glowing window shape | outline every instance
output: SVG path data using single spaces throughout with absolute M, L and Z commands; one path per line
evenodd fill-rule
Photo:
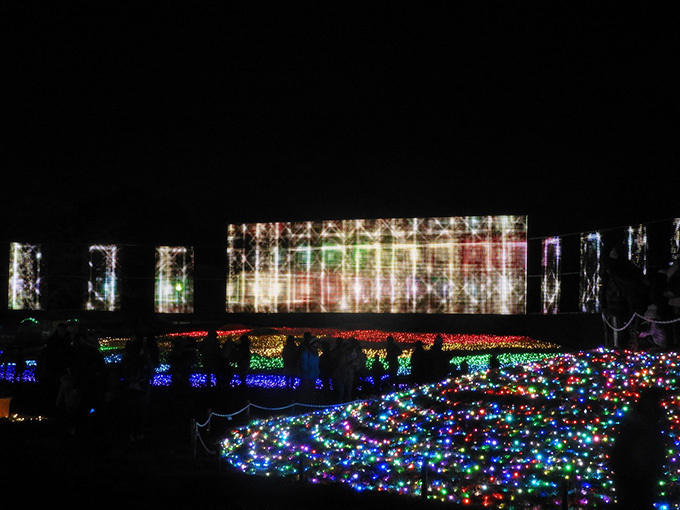
M 157 313 L 193 313 L 194 287 L 193 283 L 194 253 L 192 247 L 175 247 L 163 246 L 156 248 L 155 308 Z
M 114 245 L 93 245 L 89 247 L 89 268 L 88 291 L 87 299 L 85 305 L 85 309 L 89 310 L 104 311 L 116 311 L 120 309 L 120 300 L 118 270 L 118 247 Z
M 41 294 L 40 290 L 41 282 L 42 258 L 40 245 L 16 243 L 10 243 L 8 294 L 8 308 L 15 310 L 37 310 L 41 309 Z
M 488 216 L 484 217 L 463 217 L 355 220 L 227 225 L 227 267 L 226 308 L 228 312 L 431 313 L 475 313 L 508 314 L 524 313 L 526 300 L 526 216 Z
M 600 272 L 602 241 L 601 236 L 599 232 L 581 234 L 580 245 L 580 308 L 582 312 L 590 313 L 601 312 L 601 307 L 600 293 L 601 285 L 601 276 Z
M 643 274 L 647 274 L 647 253 L 648 249 L 647 240 L 647 230 L 645 225 L 641 224 L 639 225 L 627 227 L 627 251 L 628 259 L 636 266 L 642 270 Z
M 542 279 L 541 283 L 542 311 L 543 314 L 557 314 L 559 311 L 559 304 L 561 292 L 561 237 L 551 237 L 542 240 Z
M 670 242 L 670 246 L 671 260 L 678 260 L 680 257 L 680 218 L 674 218 L 672 222 L 672 233 Z

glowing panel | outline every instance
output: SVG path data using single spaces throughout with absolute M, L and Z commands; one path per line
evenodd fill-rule
M 8 308 L 15 310 L 27 309 L 36 310 L 41 309 L 41 295 L 40 291 L 41 279 L 41 266 L 42 258 L 40 245 L 36 245 L 17 243 L 10 243 L 8 299 Z
M 164 246 L 156 248 L 155 308 L 157 313 L 192 313 L 194 292 L 193 279 L 194 255 L 193 248 L 187 247 L 173 247 Z
M 467 313 L 511 314 L 524 313 L 526 300 L 526 217 L 521 216 L 386 219 L 228 225 L 226 309 L 230 312 Z
M 580 307 L 582 312 L 592 313 L 601 311 L 600 302 L 600 289 L 601 285 L 600 268 L 602 241 L 601 236 L 599 232 L 581 234 L 580 255 Z
M 556 314 L 559 310 L 559 304 L 561 289 L 561 239 L 558 237 L 551 237 L 543 240 L 542 245 L 542 280 L 541 284 L 542 310 L 542 314 Z
M 674 218 L 672 224 L 672 228 L 671 245 L 670 249 L 671 253 L 671 260 L 676 260 L 680 258 L 680 218 Z
M 89 247 L 89 269 L 88 292 L 87 300 L 85 304 L 85 309 L 89 310 L 106 311 L 117 311 L 120 307 L 120 301 L 118 281 L 118 247 L 114 245 L 93 245 Z
M 627 245 L 628 259 L 636 266 L 642 270 L 643 274 L 647 274 L 647 230 L 645 225 L 638 225 L 636 226 L 630 226 L 627 231 Z

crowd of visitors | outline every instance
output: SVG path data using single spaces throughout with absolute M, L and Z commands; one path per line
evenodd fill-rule
M 60 417 L 67 423 L 73 432 L 93 421 L 92 414 L 104 420 L 105 410 L 115 410 L 124 420 L 126 429 L 133 440 L 143 437 L 149 403 L 150 387 L 161 362 L 159 346 L 154 336 L 133 333 L 127 341 L 119 363 L 106 363 L 97 338 L 75 321 L 59 322 L 54 331 L 47 339 L 37 358 L 36 378 L 49 405 L 44 413 Z M 382 355 L 376 350 L 370 360 L 357 338 L 317 338 L 307 331 L 300 339 L 289 335 L 282 349 L 283 371 L 287 388 L 298 402 L 347 402 L 358 397 L 394 390 L 401 383 L 420 384 L 444 379 L 452 368 L 450 355 L 444 350 L 440 335 L 428 349 L 422 342 L 411 345 L 399 345 L 391 335 L 385 338 Z M 212 330 L 201 340 L 188 336 L 173 336 L 171 349 L 163 354 L 163 362 L 169 364 L 170 386 L 187 399 L 192 384 L 191 377 L 198 369 L 210 378 L 209 386 L 236 392 L 245 391 L 247 378 L 251 370 L 251 340 L 247 333 L 234 340 L 219 339 L 216 330 Z M 408 365 L 410 357 L 410 371 L 400 371 L 400 366 Z
M 150 386 L 154 371 L 159 362 L 159 349 L 154 337 L 134 334 L 127 340 L 120 364 L 106 364 L 98 339 L 76 321 L 59 322 L 37 358 L 36 379 L 41 386 L 46 414 L 64 422 L 71 435 L 79 434 L 87 427 L 99 428 L 104 420 L 110 419 L 112 412 L 124 422 L 124 429 L 131 440 L 142 439 L 146 425 Z
M 605 336 L 605 348 L 655 348 L 665 349 L 680 345 L 680 274 L 680 261 L 676 259 L 669 266 L 651 274 L 646 274 L 629 259 L 625 247 L 613 244 L 603 265 L 603 288 L 602 305 L 604 317 L 606 321 Z
M 299 342 L 292 336 L 287 337 L 282 354 L 285 374 L 288 387 L 292 388 L 296 380 L 300 380 L 299 393 L 301 402 L 313 402 L 323 395 L 338 403 L 349 401 L 356 398 L 360 387 L 362 393 L 377 394 L 397 388 L 400 382 L 420 384 L 440 380 L 448 376 L 453 368 L 450 363 L 451 357 L 443 348 L 442 336 L 437 336 L 433 345 L 427 350 L 422 342 L 416 342 L 415 347 L 399 345 L 391 335 L 386 337 L 383 357 L 376 352 L 369 361 L 365 351 L 357 339 L 335 337 L 319 339 L 307 332 Z M 404 359 L 403 364 L 407 364 L 410 356 L 410 375 L 400 375 L 400 359 Z M 317 388 L 317 381 L 321 381 L 321 386 Z

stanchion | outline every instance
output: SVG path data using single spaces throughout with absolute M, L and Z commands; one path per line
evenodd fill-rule
M 421 499 L 425 500 L 427 498 L 428 484 L 429 486 L 428 475 L 429 475 L 428 470 L 428 462 L 424 458 L 421 473 Z
M 196 420 L 192 418 L 190 426 L 191 430 L 191 435 L 190 442 L 192 454 L 194 460 L 196 459 L 197 451 L 197 441 L 198 431 L 197 424 Z
M 569 483 L 566 479 L 562 481 L 561 488 L 561 504 L 560 509 L 563 510 L 568 510 L 568 505 Z
M 300 482 L 304 482 L 304 473 L 305 469 L 304 460 L 304 456 L 300 455 L 298 466 L 298 481 Z

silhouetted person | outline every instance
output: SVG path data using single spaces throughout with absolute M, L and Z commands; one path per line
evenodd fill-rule
M 101 424 L 100 416 L 102 412 L 106 393 L 109 388 L 109 373 L 103 356 L 100 352 L 97 339 L 87 333 L 77 335 L 74 341 L 71 358 L 70 371 L 73 378 L 73 388 L 77 393 L 78 401 L 73 413 L 75 432 L 81 432 L 91 414 L 94 413 L 93 422 L 97 425 Z
M 230 340 L 226 340 L 222 342 L 219 354 L 221 359 L 220 365 L 223 370 L 222 378 L 224 382 L 225 386 L 230 386 L 234 375 L 233 363 L 236 355 L 236 348 L 234 342 Z M 218 384 L 220 379 L 218 376 Z
M 500 362 L 497 354 L 496 353 L 492 353 L 490 359 L 489 365 L 489 369 L 492 371 L 496 371 L 501 368 L 500 367 Z
M 207 376 L 214 376 L 217 382 L 217 386 L 222 386 L 222 381 L 220 380 L 222 376 L 222 366 L 221 368 L 222 358 L 220 355 L 220 346 L 216 331 L 214 329 L 209 331 L 205 338 L 203 339 L 199 345 L 199 352 L 201 353 L 203 366 L 206 370 Z
M 611 328 L 621 328 L 632 318 L 629 333 L 628 346 L 635 348 L 639 332 L 640 320 L 636 315 L 633 319 L 633 314 L 643 314 L 649 302 L 650 289 L 645 283 L 642 272 L 626 256 L 625 248 L 616 244 L 611 250 L 608 258 L 604 263 L 603 285 L 605 289 L 602 305 L 607 319 L 611 326 L 606 326 L 605 347 L 614 347 L 618 337 L 618 347 L 626 347 L 620 340 L 622 333 Z
M 240 337 L 235 349 L 235 355 L 238 373 L 240 380 L 240 385 L 245 388 L 246 384 L 246 379 L 250 369 L 251 354 L 250 349 L 251 342 L 248 335 L 245 334 Z
M 434 382 L 438 382 L 446 378 L 449 372 L 449 364 L 450 358 L 447 353 L 443 351 L 443 340 L 441 335 L 437 335 L 433 344 L 427 352 L 427 364 L 429 373 L 431 374 L 430 379 Z
M 620 424 L 618 436 L 615 441 L 611 454 L 611 466 L 613 470 L 618 508 L 626 510 L 652 510 L 659 481 L 663 475 L 666 448 L 662 437 L 661 422 L 664 413 L 660 403 L 664 391 L 659 388 L 647 388 L 642 390 L 640 397 Z
M 348 340 L 342 339 L 339 346 L 332 377 L 333 387 L 337 402 L 345 402 L 351 400 L 351 387 L 353 380 L 353 374 L 351 354 L 351 348 Z
M 382 391 L 382 378 L 385 373 L 385 369 L 377 353 L 373 358 L 371 370 L 371 374 L 373 381 L 373 391 L 378 394 Z
M 680 344 L 680 259 L 675 258 L 668 267 L 659 271 L 658 290 L 660 295 L 658 304 L 664 318 L 673 321 L 667 328 L 669 335 L 669 348 L 677 348 Z
M 196 350 L 194 345 L 188 337 L 181 336 L 174 339 L 168 359 L 172 376 L 172 384 L 174 388 L 184 389 L 188 388 L 192 368 L 195 362 Z
M 62 377 L 67 374 L 68 367 L 72 344 L 72 340 L 67 329 L 66 323 L 59 323 L 54 331 L 47 340 L 38 358 L 38 376 L 39 382 L 44 386 L 44 396 L 48 399 L 47 403 L 51 411 L 55 409 L 60 390 L 62 383 Z
M 421 341 L 417 341 L 410 358 L 411 370 L 411 381 L 415 384 L 421 384 L 425 382 L 427 378 L 426 375 L 427 371 L 426 360 L 426 354 L 423 342 Z
M 133 335 L 126 345 L 121 365 L 123 409 L 126 431 L 129 435 L 130 440 L 135 441 L 143 438 L 147 419 L 150 385 L 153 374 L 153 366 L 150 358 L 143 348 L 143 342 L 139 335 Z
M 325 393 L 330 393 L 332 388 L 332 383 L 333 373 L 339 352 L 339 346 L 341 342 L 340 338 L 331 337 L 326 340 L 319 358 L 319 376 L 322 382 L 323 388 Z
M 387 338 L 386 355 L 388 379 L 388 383 L 394 387 L 397 387 L 397 382 L 399 363 L 399 357 L 402 353 L 402 349 L 395 342 L 393 337 L 390 334 Z
M 639 335 L 638 344 L 640 348 L 655 349 L 665 349 L 668 345 L 668 333 L 664 325 L 660 322 L 661 318 L 658 313 L 656 305 L 650 305 L 645 312 L 644 318 Z
M 367 358 L 358 339 L 353 337 L 349 339 L 351 355 L 352 380 L 351 385 L 350 399 L 355 396 L 356 392 L 367 375 Z
M 316 387 L 316 381 L 319 376 L 319 354 L 317 348 L 317 342 L 314 340 L 309 332 L 305 332 L 300 348 L 300 389 L 301 401 L 309 403 L 313 401 Z
M 160 364 L 160 350 L 156 339 L 153 334 L 148 334 L 143 337 L 143 348 L 148 355 L 155 370 Z
M 290 335 L 287 338 L 282 351 L 282 355 L 284 372 L 284 376 L 286 379 L 286 387 L 293 388 L 295 379 L 299 374 L 299 349 L 295 341 L 294 336 Z

